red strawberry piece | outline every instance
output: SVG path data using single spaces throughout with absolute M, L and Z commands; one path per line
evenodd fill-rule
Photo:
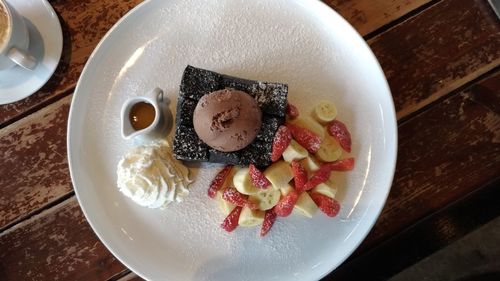
M 242 207 L 237 206 L 232 210 L 230 214 L 226 217 L 221 225 L 222 228 L 228 232 L 230 232 L 234 230 L 238 225 L 239 216 L 240 216 L 242 209 Z
M 304 168 L 298 161 L 294 160 L 291 163 L 292 171 L 294 176 L 294 180 L 295 188 L 298 193 L 302 192 L 304 190 L 304 186 L 308 179 L 307 175 L 307 171 Z
M 329 164 L 322 164 L 320 168 L 315 172 L 313 174 L 310 179 L 306 182 L 303 188 L 303 190 L 309 190 L 313 188 L 322 183 L 326 182 L 329 178 L 332 170 Z
M 339 213 L 340 209 L 340 205 L 337 200 L 331 198 L 322 194 L 314 192 L 310 192 L 310 196 L 314 202 L 315 202 L 319 209 L 327 215 L 327 216 L 334 217 Z
M 249 200 L 248 200 L 246 204 L 247 207 L 252 210 L 258 210 L 259 208 L 259 204 L 257 202 L 253 202 Z
M 319 149 L 321 144 L 321 138 L 308 129 L 293 125 L 294 124 L 287 123 L 286 125 L 289 129 L 294 139 L 301 145 L 308 150 L 308 152 L 312 153 L 312 154 L 316 153 Z
M 299 111 L 297 107 L 292 104 L 289 103 L 287 104 L 286 113 L 290 119 L 294 119 L 299 116 Z
M 354 167 L 355 162 L 354 158 L 345 158 L 347 159 L 343 159 L 332 162 L 325 163 L 325 165 L 328 165 L 332 171 L 349 171 L 353 169 Z
M 226 178 L 230 172 L 233 166 L 229 165 L 225 167 L 216 175 L 216 176 L 211 183 L 208 190 L 208 196 L 214 199 L 217 192 L 217 191 L 221 189 L 223 185 Z
M 338 140 L 340 145 L 345 151 L 350 152 L 351 152 L 351 136 L 345 124 L 337 120 L 333 120 L 326 126 L 327 130 L 331 136 Z
M 249 167 L 249 172 L 252 184 L 256 187 L 261 189 L 265 189 L 269 187 L 271 184 L 264 174 L 252 164 L 250 164 Z
M 285 126 L 280 126 L 277 131 L 274 138 L 273 143 L 272 150 L 272 154 L 271 158 L 273 162 L 274 162 L 280 159 L 284 151 L 288 146 L 291 142 L 292 136 L 289 129 Z
M 248 200 L 248 196 L 244 195 L 239 192 L 233 187 L 229 187 L 224 190 L 224 191 L 222 195 L 222 198 L 230 203 L 231 203 L 237 206 L 242 207 L 246 205 Z
M 274 212 L 279 216 L 284 217 L 290 215 L 296 202 L 297 202 L 298 196 L 297 192 L 295 190 L 291 190 L 287 195 L 283 196 L 274 208 Z
M 267 210 L 265 214 L 263 223 L 261 228 L 260 235 L 262 237 L 266 235 L 272 227 L 274 223 L 276 220 L 277 216 L 273 209 L 269 209 L 271 210 Z

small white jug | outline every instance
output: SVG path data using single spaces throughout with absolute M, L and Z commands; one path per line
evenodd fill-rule
M 148 140 L 152 140 L 165 137 L 169 120 L 167 120 L 170 115 L 166 114 L 168 110 L 168 104 L 163 92 L 160 88 L 156 88 L 144 96 L 141 96 L 130 98 L 126 101 L 122 107 L 121 112 L 122 138 L 127 139 L 138 138 Z M 144 129 L 138 130 L 134 129 L 130 119 L 131 110 L 133 106 L 142 102 L 150 104 L 154 108 L 155 114 L 154 119 L 150 125 Z

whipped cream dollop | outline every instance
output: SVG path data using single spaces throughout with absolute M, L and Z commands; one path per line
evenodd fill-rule
M 117 182 L 119 190 L 126 196 L 134 200 L 137 204 L 151 208 L 162 208 L 174 201 L 180 202 L 189 194 L 188 187 L 192 181 L 189 178 L 189 169 L 172 156 L 170 146 L 167 141 L 158 141 L 153 143 L 133 148 L 119 161 L 117 168 L 117 173 L 118 177 Z

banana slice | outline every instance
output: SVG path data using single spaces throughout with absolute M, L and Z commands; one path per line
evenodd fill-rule
M 338 141 L 332 137 L 328 136 L 322 141 L 320 148 L 315 154 L 321 161 L 330 162 L 337 160 L 342 156 L 342 149 Z
M 315 119 L 319 122 L 323 124 L 325 124 L 333 120 L 334 120 L 337 115 L 337 109 L 335 105 L 332 102 L 328 101 L 320 101 L 316 106 L 313 111 L 313 115 Z
M 294 160 L 299 160 L 304 158 L 308 156 L 308 151 L 298 143 L 294 140 L 292 139 L 290 143 L 283 153 L 282 155 L 284 159 L 286 162 L 290 163 Z
M 262 223 L 264 219 L 264 212 L 259 210 L 252 210 L 245 206 L 242 210 L 240 214 L 238 222 L 239 226 L 248 227 L 256 226 L 257 225 L 262 224 Z
M 250 195 L 255 194 L 260 191 L 259 189 L 254 186 L 251 182 L 249 172 L 249 168 L 242 168 L 235 173 L 233 179 L 233 184 L 236 189 L 241 193 L 246 195 Z
M 291 166 L 287 162 L 283 161 L 279 161 L 274 163 L 265 170 L 264 174 L 269 181 L 270 181 L 272 185 L 275 190 L 279 190 L 283 187 L 286 187 L 290 181 L 293 177 Z
M 229 215 L 229 214 L 235 207 L 236 206 L 231 203 L 230 203 L 222 198 L 222 194 L 224 189 L 222 189 L 216 193 L 216 199 L 218 203 L 218 205 L 221 211 L 225 216 Z
M 280 188 L 281 195 L 285 196 L 294 188 L 289 184 L 285 186 Z
M 253 195 L 249 196 L 249 200 L 258 204 L 258 208 L 261 210 L 268 210 L 272 208 L 279 202 L 281 195 L 281 194 L 280 190 L 276 190 L 272 188 L 268 188 L 267 190 L 261 191 Z
M 234 175 L 237 174 L 235 173 L 241 169 L 237 166 L 233 166 L 231 170 L 225 179 L 225 180 L 220 190 L 222 190 L 228 187 L 228 186 L 232 186 L 234 185 L 233 182 Z
M 325 182 L 318 185 L 311 190 L 314 192 L 316 192 L 322 194 L 331 198 L 335 198 L 335 195 L 337 191 L 337 186 L 334 181 L 330 178 L 329 180 Z
M 295 119 L 288 121 L 286 121 L 297 126 L 308 129 L 317 135 L 322 139 L 326 136 L 326 129 L 314 119 L 308 116 L 300 116 Z
M 308 156 L 300 161 L 300 163 L 308 173 L 310 175 L 314 172 L 318 170 L 319 170 L 320 166 L 319 162 L 313 157 L 312 156 Z
M 318 208 L 314 201 L 311 198 L 307 192 L 302 192 L 297 201 L 294 207 L 294 210 L 303 215 L 310 218 L 315 214 Z

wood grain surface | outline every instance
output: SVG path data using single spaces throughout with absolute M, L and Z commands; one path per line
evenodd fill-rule
M 66 143 L 66 133 L 67 119 L 71 98 L 67 97 L 5 128 L 0 130 L 0 177 L 1 192 L 0 197 L 0 229 L 29 215 L 52 201 L 57 199 L 72 191 L 67 160 Z
M 96 237 L 83 215 L 75 197 L 72 198 L 19 224 L 0 235 L 0 280 L 7 280 L 105 280 L 125 269 Z

